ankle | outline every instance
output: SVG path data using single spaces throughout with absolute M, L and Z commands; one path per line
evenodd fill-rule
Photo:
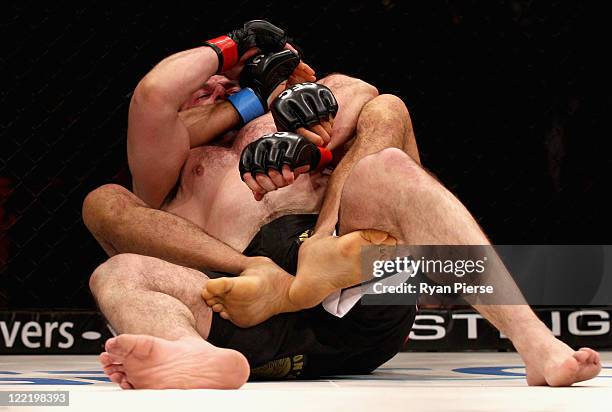
M 531 323 L 518 327 L 507 335 L 515 347 L 519 351 L 523 348 L 528 347 L 532 349 L 545 345 L 550 342 L 551 339 L 555 339 L 553 334 L 543 323 L 539 321 Z

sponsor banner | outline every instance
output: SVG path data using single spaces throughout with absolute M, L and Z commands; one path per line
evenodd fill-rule
M 472 310 L 420 310 L 416 318 L 405 351 L 453 351 L 476 350 L 495 350 L 512 349 L 511 342 L 480 315 Z M 577 348 L 584 346 L 601 349 L 612 349 L 612 342 L 611 323 L 612 307 L 603 307 L 542 309 L 535 309 L 536 315 L 547 325 L 554 335 L 572 347 Z
M 43 312 L 35 311 L 0 311 L 0 354 L 97 354 L 101 352 L 105 341 L 114 335 L 104 319 L 97 311 L 47 311 Z
M 115 334 L 99 312 L 92 311 L 57 311 L 53 312 L 27 311 L 0 311 L 0 354 L 99 354 L 103 349 L 104 342 Z M 510 341 L 501 334 L 477 313 L 471 310 L 440 310 L 427 309 L 418 311 L 405 351 L 453 351 L 476 350 L 501 350 L 512 349 Z M 587 346 L 600 349 L 612 349 L 612 334 L 611 329 L 612 307 L 603 307 L 542 309 L 535 309 L 536 313 L 552 331 L 554 335 L 573 347 Z

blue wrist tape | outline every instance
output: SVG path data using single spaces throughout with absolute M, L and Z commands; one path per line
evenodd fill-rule
M 229 96 L 228 100 L 234 107 L 240 116 L 244 124 L 264 114 L 265 110 L 260 101 L 252 89 L 247 87 L 234 94 Z

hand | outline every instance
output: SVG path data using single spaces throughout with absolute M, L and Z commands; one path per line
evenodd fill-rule
M 338 104 L 331 90 L 323 85 L 312 83 L 301 83 L 291 87 L 282 93 L 273 102 L 270 108 L 278 131 L 285 131 L 297 132 L 301 134 L 314 144 L 325 147 L 331 140 L 333 125 L 333 118 L 338 110 Z
M 331 140 L 334 118 L 331 114 L 327 120 L 321 120 L 319 124 L 313 125 L 307 128 L 301 127 L 297 129 L 297 133 L 303 136 L 313 143 L 318 146 L 326 147 Z
M 283 30 L 264 20 L 253 20 L 245 23 L 242 28 L 234 30 L 227 34 L 210 40 L 204 43 L 206 46 L 210 47 L 216 52 L 219 62 L 217 73 L 224 73 L 232 69 L 242 58 L 247 51 L 251 49 L 256 48 L 264 53 L 277 52 L 283 50 L 287 41 L 287 36 Z
M 238 63 L 230 69 L 224 72 L 224 75 L 228 78 L 232 80 L 239 80 L 242 71 L 244 67 L 246 62 L 253 57 L 262 52 L 257 48 L 248 49 L 240 59 Z
M 289 87 L 299 83 L 308 82 L 315 82 L 316 80 L 315 72 L 309 65 L 302 61 L 300 63 L 288 80 L 287 85 Z M 292 51 L 300 56 L 300 60 L 302 57 L 300 54 L 291 44 L 287 43 L 284 48 Z
M 284 87 L 285 83 L 299 63 L 299 58 L 297 54 L 289 50 L 283 50 L 276 53 L 258 54 L 245 62 L 240 75 L 240 83 L 242 90 L 228 97 L 228 101 L 233 105 L 240 117 L 243 125 L 269 111 L 269 104 Z
M 278 132 L 273 134 L 266 135 L 246 146 L 241 155 L 239 170 L 242 179 L 252 191 L 256 200 L 261 200 L 267 193 L 292 184 L 297 177 L 301 174 L 316 170 L 331 159 L 331 154 L 325 149 L 319 148 L 303 137 L 293 133 L 285 132 Z

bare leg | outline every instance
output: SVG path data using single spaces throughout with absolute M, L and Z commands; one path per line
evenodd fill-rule
M 395 149 L 387 149 L 364 159 L 356 166 L 345 184 L 342 198 L 340 222 L 342 233 L 365 228 L 373 228 L 389 233 L 401 243 L 420 245 L 442 244 L 451 245 L 488 245 L 488 240 L 476 222 L 462 204 L 449 192 L 403 152 Z M 586 347 L 576 352 L 554 337 L 545 326 L 526 305 L 504 305 L 474 306 L 479 312 L 510 339 L 525 362 L 527 370 L 527 380 L 530 385 L 564 386 L 596 376 L 601 368 L 598 353 Z M 498 275 L 505 288 L 513 287 L 520 294 L 508 272 Z M 367 200 L 376 190 L 376 201 Z
M 83 205 L 83 220 L 90 231 L 109 255 L 113 256 L 118 253 L 132 253 L 157 257 L 166 261 L 198 269 L 209 269 L 231 273 L 238 273 L 244 269 L 247 258 L 232 248 L 208 235 L 194 224 L 180 217 L 164 211 L 151 208 L 139 198 L 122 186 L 109 184 L 92 191 L 86 198 Z
M 198 271 L 182 267 L 155 258 L 120 253 L 95 269 L 90 280 L 90 287 L 102 311 L 112 326 L 120 335 L 107 341 L 105 347 L 106 351 L 99 356 L 106 375 L 124 388 L 238 388 L 247 380 L 249 372 L 249 366 L 244 356 L 233 350 L 218 348 L 205 341 L 209 334 L 212 318 L 212 312 L 199 296 L 199 292 L 206 282 L 208 277 Z

